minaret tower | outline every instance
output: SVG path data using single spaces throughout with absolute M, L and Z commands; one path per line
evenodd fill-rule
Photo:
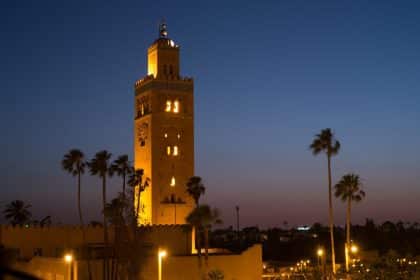
M 138 224 L 184 224 L 186 216 L 190 213 L 194 206 L 193 201 L 186 192 L 186 182 L 194 173 L 194 121 L 193 82 L 192 78 L 185 78 L 180 76 L 179 47 L 168 36 L 166 24 L 162 23 L 159 29 L 159 38 L 148 48 L 148 75 L 135 83 L 134 154 L 134 165 L 136 169 L 144 169 L 145 177 L 150 178 L 150 184 L 141 195 L 139 219 Z

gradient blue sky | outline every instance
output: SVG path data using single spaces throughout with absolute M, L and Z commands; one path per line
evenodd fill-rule
M 157 38 L 157 25 L 163 17 L 167 20 L 170 35 L 181 47 L 181 73 L 195 78 L 196 172 L 205 179 L 207 190 L 204 200 L 221 209 L 226 227 L 234 222 L 234 205 L 240 205 L 243 225 L 275 226 L 286 220 L 292 225 L 327 221 L 326 158 L 312 156 L 308 148 L 314 134 L 324 127 L 332 127 L 342 144 L 342 151 L 333 161 L 334 181 L 347 172 L 356 172 L 363 178 L 368 198 L 354 209 L 354 222 L 363 222 L 365 218 L 420 221 L 420 175 L 420 3 L 416 1 L 270 1 L 185 1 L 42 1 L 3 1 L 0 7 L 0 110 L 2 158 L 0 162 L 0 207 L 14 198 L 31 202 L 36 217 L 52 215 L 55 222 L 76 222 L 75 181 L 60 169 L 60 160 L 66 151 L 74 147 L 82 149 L 89 158 L 98 150 L 107 149 L 116 155 L 127 153 L 132 157 L 133 101 L 133 83 L 146 74 L 146 49 Z M 83 188 L 83 204 L 88 220 L 98 219 L 100 211 L 100 183 L 98 179 L 85 177 Z M 343 224 L 344 212 L 340 201 L 336 201 L 336 223 Z M 111 193 L 118 192 L 120 183 L 114 178 L 109 187 Z

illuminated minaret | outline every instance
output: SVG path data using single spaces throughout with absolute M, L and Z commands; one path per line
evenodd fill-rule
M 193 201 L 186 192 L 186 183 L 189 178 L 194 175 L 194 134 L 193 79 L 180 77 L 179 48 L 174 41 L 168 38 L 166 24 L 162 23 L 159 29 L 159 38 L 148 48 L 148 75 L 135 83 L 134 154 L 134 165 L 136 169 L 143 168 L 146 176 L 151 179 L 150 184 L 141 195 L 139 219 L 139 224 L 185 224 L 185 218 L 194 207 Z

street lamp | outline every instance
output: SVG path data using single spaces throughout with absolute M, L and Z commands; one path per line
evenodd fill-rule
M 64 257 L 64 261 L 67 263 L 71 263 L 73 259 L 73 256 L 70 254 L 66 254 Z
M 353 254 L 356 254 L 358 251 L 358 247 L 357 246 L 353 244 L 350 249 Z
M 67 262 L 68 266 L 68 277 L 69 279 L 73 279 L 72 263 L 73 261 L 73 255 L 69 253 L 68 253 L 64 255 L 64 260 L 66 264 Z
M 318 247 L 316 254 L 317 252 L 318 268 L 319 268 L 322 275 L 322 277 L 324 277 L 325 269 L 325 265 L 324 258 L 325 252 L 323 248 L 322 247 Z
M 158 280 L 162 280 L 162 259 L 166 257 L 167 256 L 167 252 L 164 250 L 159 249 L 158 254 Z
M 318 257 L 322 257 L 324 253 L 323 249 L 321 248 L 320 247 L 317 251 L 317 253 Z

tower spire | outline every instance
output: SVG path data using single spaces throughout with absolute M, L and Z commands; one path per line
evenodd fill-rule
M 165 20 L 162 20 L 159 26 L 159 38 L 167 38 L 168 35 L 167 30 L 167 26 Z

